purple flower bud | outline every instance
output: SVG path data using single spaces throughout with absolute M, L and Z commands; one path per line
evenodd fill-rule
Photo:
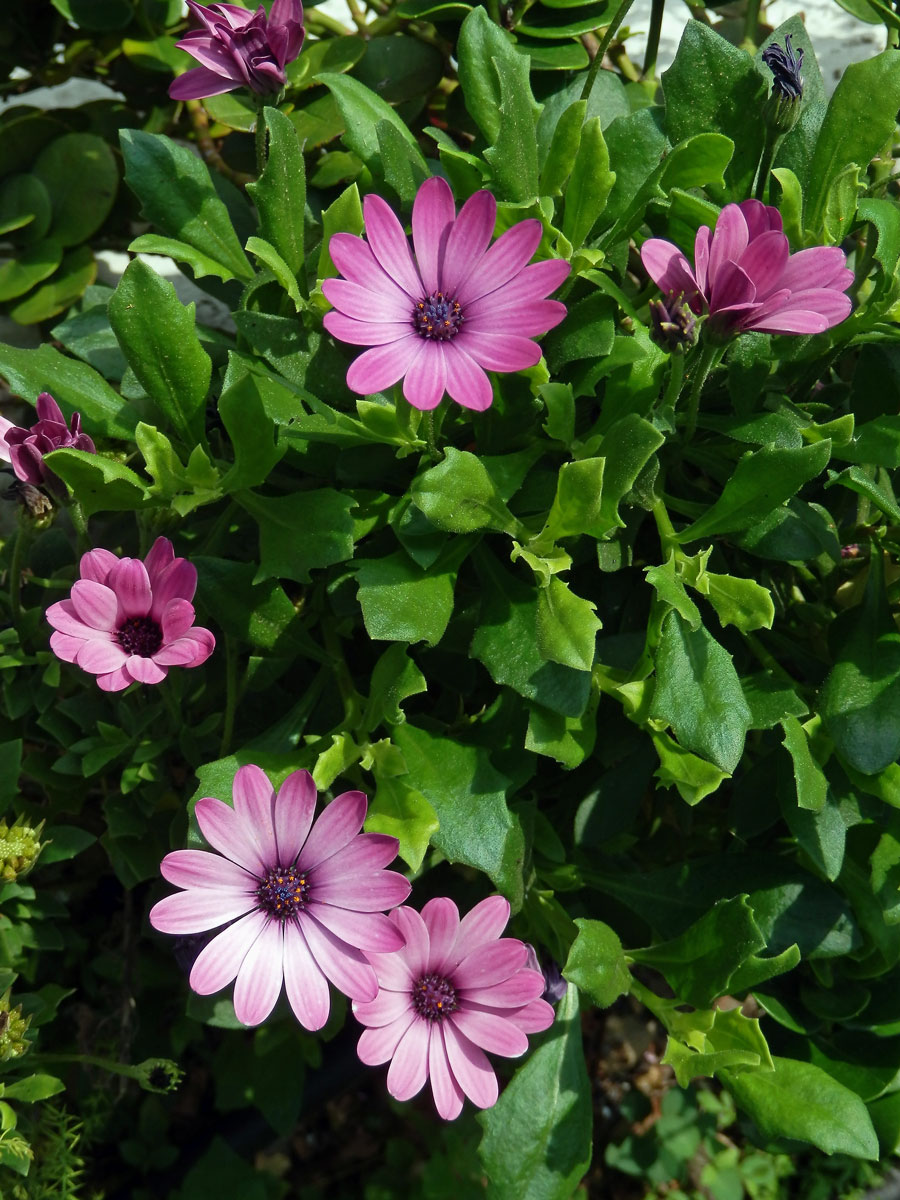
M 798 100 L 802 97 L 803 79 L 800 73 L 805 52 L 801 48 L 795 56 L 791 43 L 791 34 L 785 36 L 785 48 L 773 42 L 762 52 L 762 59 L 772 72 L 774 78 L 772 88 L 774 94 L 789 100 Z
M 530 943 L 525 943 L 527 954 L 526 967 L 533 970 L 540 971 L 544 979 L 544 990 L 542 994 L 542 999 L 551 1004 L 555 1005 L 565 996 L 568 986 L 556 962 L 550 958 L 546 967 L 542 966 L 534 948 Z
M 245 85 L 260 96 L 278 93 L 286 83 L 285 66 L 298 57 L 305 35 L 301 0 L 274 0 L 268 18 L 262 5 L 254 12 L 231 4 L 217 3 L 202 5 L 193 0 L 187 0 L 189 8 L 204 28 L 190 31 L 177 45 L 196 59 L 201 65 L 176 78 L 168 89 L 170 97 L 177 100 L 188 100 L 217 95 Z
M 649 300 L 649 307 L 651 320 L 650 337 L 658 345 L 672 353 L 682 353 L 696 342 L 697 338 L 696 320 L 690 308 L 684 301 L 683 295 L 678 296 L 670 295 L 663 300 L 655 299 Z
M 44 465 L 43 457 L 55 449 L 72 448 L 95 453 L 96 449 L 92 439 L 81 431 L 80 414 L 74 413 L 67 427 L 63 414 L 54 398 L 49 393 L 40 393 L 36 402 L 38 421 L 30 429 L 10 425 L 0 428 L 0 441 L 6 445 L 0 444 L 0 453 L 9 459 L 19 481 L 36 486 L 44 485 L 59 490 L 59 479 Z

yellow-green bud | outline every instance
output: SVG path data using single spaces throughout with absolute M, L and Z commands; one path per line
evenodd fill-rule
M 5 819 L 0 820 L 0 882 L 12 882 L 28 873 L 34 865 L 42 848 L 40 837 L 44 825 L 43 821 L 35 828 L 25 822 L 19 817 L 12 826 L 8 826 Z
M 4 1061 L 22 1056 L 29 1049 L 29 1044 L 25 1036 L 26 1031 L 30 1023 L 30 1017 L 24 1019 L 22 1015 L 21 1004 L 11 1009 L 9 1004 L 10 998 L 10 992 L 8 988 L 0 1000 L 0 1061 Z

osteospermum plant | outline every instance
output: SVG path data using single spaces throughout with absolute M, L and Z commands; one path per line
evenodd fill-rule
M 94 53 L 127 96 L 111 121 L 95 110 L 72 123 L 146 122 L 120 132 L 133 260 L 114 289 L 92 283 L 79 307 L 45 281 L 52 343 L 0 347 L 3 399 L 0 580 L 0 784 L 10 851 L 4 865 L 0 975 L 16 1051 L 4 1062 L 0 1192 L 48 1190 L 84 1171 L 84 1190 L 140 1195 L 328 1193 L 420 1200 L 441 1190 L 505 1200 L 677 1189 L 732 1195 L 793 1170 L 821 1195 L 861 1190 L 900 1146 L 898 872 L 900 472 L 896 49 L 852 65 L 829 98 L 806 30 L 796 17 L 761 42 L 762 14 L 751 4 L 736 43 L 692 20 L 660 85 L 652 40 L 644 63 L 624 59 L 615 15 L 584 6 L 352 4 L 352 31 L 319 6 L 191 4 L 164 30 L 166 5 L 143 6 L 127 29 L 77 30 L 79 71 Z M 23 239 L 37 274 L 56 258 L 82 282 L 93 266 L 74 240 L 81 196 L 50 152 L 0 181 L 2 235 Z M 212 331 L 144 255 L 168 253 L 227 309 Z M 10 162 L 45 126 L 17 108 L 2 120 Z M 0 295 L 19 278 L 0 266 Z M 72 23 L 98 19 L 73 3 Z

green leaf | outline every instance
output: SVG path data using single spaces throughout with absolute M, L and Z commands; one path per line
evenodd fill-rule
M 43 183 L 34 174 L 17 174 L 6 178 L 0 185 L 0 234 L 15 233 L 11 240 L 20 244 L 32 244 L 45 238 L 50 228 L 52 207 L 50 197 Z
M 576 595 L 557 577 L 551 577 L 547 587 L 538 591 L 536 620 L 537 646 L 543 658 L 581 671 L 591 671 L 594 661 L 596 635 L 602 624 L 595 614 L 595 604 Z
M 786 1137 L 810 1143 L 827 1154 L 840 1153 L 867 1160 L 877 1160 L 879 1153 L 877 1137 L 864 1103 L 857 1095 L 831 1078 L 826 1072 L 812 1064 L 773 1056 L 775 1070 L 771 1072 L 743 1071 L 739 1073 L 723 1072 L 720 1076 L 740 1107 L 751 1117 L 765 1138 Z
M 655 451 L 663 444 L 664 438 L 656 428 L 637 414 L 631 413 L 614 422 L 603 435 L 598 452 L 606 459 L 601 498 L 599 527 L 607 534 L 618 528 L 624 528 L 625 524 L 618 511 L 619 506 L 625 499 Z
M 581 143 L 566 187 L 563 232 L 575 249 L 582 247 L 605 208 L 617 175 L 609 168 L 609 153 L 603 136 L 601 117 L 593 117 L 586 121 L 581 132 Z
M 178 262 L 186 263 L 191 269 L 195 278 L 212 275 L 226 281 L 236 278 L 234 273 L 227 267 L 186 242 L 153 234 L 143 234 L 132 240 L 128 247 L 129 252 L 162 255 L 167 256 Z
M 691 558 L 682 560 L 682 569 L 685 581 L 708 599 L 717 614 L 722 625 L 732 624 L 746 634 L 760 628 L 772 628 L 775 612 L 772 597 L 768 589 L 752 580 L 707 571 L 706 566 L 711 550 L 707 550 Z
M 863 604 L 838 617 L 834 624 L 832 636 L 837 648 L 835 663 L 820 692 L 819 709 L 838 753 L 855 770 L 865 775 L 875 775 L 893 763 L 900 754 L 900 635 L 889 611 L 884 583 L 884 570 L 881 552 L 873 550 Z
M 281 577 L 309 583 L 311 570 L 345 561 L 353 555 L 353 522 L 349 512 L 354 506 L 354 499 L 329 488 L 275 497 L 263 497 L 249 491 L 238 493 L 234 499 L 255 518 L 259 527 L 261 561 L 255 582 Z
M 411 157 L 421 171 L 423 177 L 427 177 L 429 171 L 413 134 L 388 103 L 355 78 L 326 72 L 317 75 L 317 81 L 328 87 L 336 102 L 344 121 L 343 140 L 347 147 L 369 166 L 375 175 L 380 176 L 379 144 L 377 130 L 378 123 L 384 121 L 393 126 L 409 146 Z
M 570 769 L 580 765 L 593 751 L 597 735 L 596 715 L 599 698 L 597 692 L 592 692 L 584 712 L 579 717 L 564 716 L 538 704 L 529 704 L 529 720 L 525 741 L 525 748 L 535 753 L 550 757 Z
M 34 1103 L 48 1098 L 66 1089 L 61 1080 L 46 1074 L 35 1074 L 4 1086 L 2 1094 L 5 1098 L 28 1103 Z
M 675 787 L 684 801 L 692 807 L 717 790 L 728 774 L 709 762 L 688 751 L 667 734 L 652 729 L 650 733 L 661 766 L 653 773 L 662 787 Z
M 531 92 L 529 78 L 529 60 L 505 44 L 500 56 L 493 55 L 487 69 L 495 74 L 500 96 L 499 111 L 499 132 L 483 155 L 492 168 L 493 188 L 499 199 L 515 202 L 527 202 L 537 198 L 539 188 L 537 148 L 535 133 L 536 106 Z
M 563 716 L 578 717 L 584 712 L 590 693 L 590 673 L 546 661 L 537 644 L 537 590 L 529 587 L 504 570 L 490 554 L 479 551 L 476 561 L 483 583 L 483 598 L 479 625 L 472 640 L 471 655 L 483 662 L 496 684 L 510 687 L 519 694 Z
M 870 477 L 865 468 L 854 465 L 838 473 L 830 472 L 826 488 L 838 484 L 868 499 L 893 522 L 900 523 L 900 507 L 893 496 L 890 481 L 883 477 L 883 482 L 878 482 Z
M 118 171 L 112 151 L 103 138 L 91 133 L 69 133 L 52 141 L 40 153 L 32 169 L 33 173 L 44 185 L 52 203 L 51 237 L 65 247 L 74 246 L 85 241 L 98 230 L 110 213 L 118 186 Z
M 766 943 L 757 925 L 746 894 L 717 902 L 714 907 L 677 938 L 650 947 L 628 952 L 636 961 L 652 966 L 661 972 L 680 1000 L 697 1008 L 707 1008 L 717 998 L 728 993 L 730 981 L 744 962 L 766 947 Z
M 863 167 L 874 157 L 893 134 L 897 110 L 900 106 L 900 81 L 895 70 L 896 60 L 889 49 L 873 57 L 847 66 L 832 96 L 816 141 L 806 186 L 805 226 L 810 236 L 817 241 L 823 232 L 826 205 L 834 183 L 852 162 Z
M 665 564 L 653 567 L 645 568 L 646 581 L 654 587 L 660 600 L 676 609 L 692 630 L 696 631 L 702 623 L 701 614 L 695 603 L 688 595 L 677 568 L 674 550 Z
M 488 528 L 513 533 L 518 529 L 518 523 L 506 506 L 481 459 L 469 452 L 449 447 L 442 462 L 420 475 L 413 483 L 410 494 L 413 502 L 437 528 L 456 533 L 468 533 Z
M 193 556 L 192 561 L 198 572 L 198 599 L 204 611 L 214 616 L 216 623 L 226 632 L 251 646 L 271 652 L 284 651 L 291 641 L 289 630 L 297 616 L 294 606 L 282 587 L 272 580 L 254 584 L 255 567 L 254 563 L 240 563 L 220 558 Z
M 260 236 L 273 246 L 295 277 L 304 265 L 304 239 L 306 192 L 304 155 L 295 127 L 288 117 L 273 107 L 266 107 L 263 111 L 269 150 L 265 168 L 257 181 L 249 184 L 247 188 L 260 214 Z
M 714 132 L 729 137 L 735 145 L 734 156 L 725 174 L 726 188 L 712 192 L 715 199 L 741 200 L 749 196 L 766 135 L 765 122 L 761 119 L 748 121 L 748 113 L 761 113 L 768 89 L 762 74 L 747 53 L 733 46 L 710 27 L 698 21 L 690 21 L 685 28 L 673 65 L 661 75 L 666 105 L 666 127 L 670 142 L 675 145 L 699 133 Z
M 376 133 L 379 149 L 379 162 L 386 182 L 395 192 L 403 204 L 411 207 L 420 186 L 428 176 L 420 154 L 412 149 L 407 141 L 394 124 L 383 119 L 376 123 Z
M 603 483 L 606 466 L 605 458 L 589 458 L 562 464 L 558 472 L 556 493 L 544 529 L 535 542 L 540 547 L 547 547 L 559 539 L 584 533 L 599 538 L 606 529 L 606 523 L 603 516 Z
M 65 448 L 50 452 L 44 460 L 48 467 L 68 484 L 87 516 L 103 511 L 138 511 L 152 502 L 147 486 L 135 473 L 122 464 L 97 454 L 69 448 Z
M 69 420 L 75 411 L 81 413 L 84 430 L 92 435 L 102 435 L 131 441 L 138 419 L 134 411 L 103 378 L 96 370 L 84 363 L 64 355 L 46 342 L 36 349 L 26 349 L 0 344 L 0 373 L 6 378 L 11 392 L 33 403 L 41 392 L 50 391 Z
M 36 285 L 53 274 L 62 262 L 63 252 L 62 245 L 54 239 L 46 238 L 18 252 L 0 267 L 0 302 L 4 302 L 24 294 Z
M 792 834 L 809 858 L 829 881 L 834 881 L 840 874 L 844 862 L 847 838 L 847 825 L 841 807 L 833 795 L 827 791 L 827 784 L 823 776 L 822 783 L 826 791 L 826 797 L 820 809 L 812 809 L 809 803 L 800 808 L 789 794 L 781 794 L 782 813 Z
M 245 249 L 256 257 L 263 265 L 269 269 L 292 301 L 296 312 L 300 312 L 304 305 L 295 276 L 275 248 L 268 242 L 260 238 L 252 237 L 247 240 Z
M 629 993 L 631 986 L 631 978 L 626 957 L 619 937 L 609 926 L 600 921 L 576 918 L 575 923 L 579 932 L 571 947 L 562 973 L 567 980 L 589 995 L 598 1008 L 609 1008 L 619 996 Z
M 265 380 L 249 372 L 224 389 L 219 399 L 218 411 L 233 446 L 235 459 L 234 464 L 221 481 L 221 490 L 226 493 L 257 486 L 265 482 L 270 472 L 283 456 L 287 448 L 287 442 L 276 442 L 275 423 L 266 409 Z
M 163 418 L 185 443 L 192 446 L 205 440 L 205 403 L 211 377 L 211 360 L 197 338 L 194 316 L 194 304 L 182 305 L 175 292 L 174 286 L 137 258 L 129 263 L 108 306 L 110 323 L 131 369 Z
M 857 214 L 860 220 L 871 222 L 876 234 L 873 256 L 882 269 L 882 290 L 888 292 L 892 287 L 900 255 L 900 213 L 892 202 L 886 199 L 868 198 L 859 200 L 857 207 Z M 871 242 L 872 234 L 868 232 L 867 242 Z
M 452 614 L 455 572 L 433 568 L 426 571 L 413 562 L 403 550 L 386 557 L 361 561 L 357 569 L 358 595 L 367 632 L 370 638 L 414 643 L 423 640 L 433 646 L 441 640 Z
M 432 837 L 432 843 L 452 862 L 460 862 L 484 872 L 516 908 L 520 904 L 523 890 L 524 836 L 519 820 L 507 809 L 506 796 L 511 780 L 495 768 L 484 748 L 460 743 L 406 723 L 394 729 L 393 740 L 405 759 L 410 774 L 401 777 L 409 787 L 422 794 L 435 812 L 440 828 Z
M 478 1153 L 488 1179 L 487 1200 L 571 1200 L 590 1163 L 592 1114 L 591 1092 L 583 1054 L 577 988 L 570 986 L 558 1009 L 555 1023 L 541 1044 L 515 1074 L 495 1105 L 477 1116 L 485 1132 Z
M 439 822 L 434 810 L 422 793 L 410 786 L 404 777 L 378 777 L 375 795 L 369 805 L 364 830 L 398 837 L 400 855 L 414 872 L 420 869 L 430 842 L 439 829 Z
M 900 467 L 900 416 L 890 415 L 883 415 L 856 427 L 851 444 L 835 449 L 835 457 L 860 464 L 871 464 L 889 469 Z
M 97 273 L 97 264 L 89 245 L 81 245 L 65 253 L 56 272 L 34 290 L 12 304 L 9 309 L 9 316 L 20 325 L 32 324 L 52 318 L 79 300 L 89 286 L 94 283 Z
M 525 98 L 532 96 L 527 79 L 529 60 L 517 50 L 509 35 L 490 19 L 485 8 L 479 5 L 473 8 L 460 27 L 457 48 L 458 72 L 466 108 L 478 126 L 489 146 L 496 145 L 501 133 L 501 105 L 504 99 L 501 84 L 504 72 L 524 85 Z M 524 75 L 518 60 L 525 66 Z
M 582 137 L 582 129 L 587 111 L 587 102 L 576 98 L 559 115 L 541 167 L 540 184 L 540 195 L 560 195 L 575 166 Z M 539 139 L 539 155 L 541 149 Z
M 737 532 L 747 529 L 769 514 L 795 493 L 808 481 L 825 469 L 830 456 L 830 442 L 824 441 L 799 448 L 764 447 L 757 451 L 749 452 L 739 459 L 721 494 L 702 516 L 678 535 L 678 542 L 685 543 L 719 534 Z
M 402 724 L 406 718 L 401 706 L 402 702 L 409 697 L 427 691 L 427 682 L 403 645 L 395 644 L 385 649 L 372 670 L 369 702 L 362 720 L 362 727 L 369 732 L 384 722 L 390 725 Z
M 328 249 L 330 238 L 337 232 L 347 232 L 359 236 L 364 230 L 364 222 L 358 188 L 353 182 L 341 194 L 323 213 L 323 237 L 318 266 L 318 278 L 324 279 L 338 274 Z
M 822 769 L 811 754 L 805 729 L 794 716 L 786 716 L 781 721 L 784 731 L 784 744 L 791 756 L 793 763 L 797 802 L 800 808 L 816 812 L 820 811 L 825 805 L 828 785 Z
M 214 188 L 207 168 L 193 152 L 162 136 L 124 128 L 120 133 L 126 181 L 138 197 L 144 217 L 165 237 L 188 243 L 213 262 L 221 263 L 238 279 L 251 280 L 254 272 L 242 249 L 227 210 Z
M 669 1038 L 665 1054 L 661 1061 L 673 1067 L 678 1084 L 685 1088 L 694 1077 L 717 1074 L 721 1077 L 724 1070 L 744 1073 L 750 1068 L 765 1074 L 773 1069 L 773 1061 L 757 1018 L 747 1018 L 738 1010 L 717 1010 L 685 1014 L 677 1023 L 677 1028 Z
M 704 757 L 726 772 L 733 772 L 742 754 L 746 732 L 752 720 L 730 654 L 701 626 L 693 631 L 676 610 L 671 610 L 664 619 L 655 658 L 657 680 L 651 711 L 653 717 L 666 721 L 673 729 L 682 747 Z

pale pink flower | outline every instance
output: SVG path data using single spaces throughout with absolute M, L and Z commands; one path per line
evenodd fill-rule
M 513 372 L 537 365 L 542 351 L 532 339 L 557 325 L 567 313 L 562 302 L 545 299 L 569 274 L 569 264 L 556 258 L 528 265 L 543 236 L 541 223 L 533 218 L 516 223 L 490 246 L 496 219 L 496 201 L 491 193 L 479 190 L 466 201 L 457 217 L 451 189 L 442 178 L 427 179 L 418 190 L 412 213 L 413 255 L 401 224 L 384 200 L 373 194 L 366 195 L 363 208 L 368 241 L 346 233 L 335 234 L 328 243 L 332 259 L 345 278 L 326 279 L 321 287 L 336 311 L 325 314 L 324 325 L 333 336 L 350 344 L 372 346 L 355 360 L 347 373 L 347 386 L 361 394 L 377 393 L 404 378 L 403 391 L 408 402 L 422 411 L 436 408 L 446 392 L 459 404 L 481 412 L 492 404 L 492 386 L 484 371 Z
M 46 616 L 55 631 L 49 642 L 56 656 L 94 675 L 103 691 L 120 691 L 134 682 L 158 684 L 172 666 L 197 667 L 209 657 L 216 643 L 211 631 L 194 625 L 195 611 L 191 602 L 197 586 L 197 569 L 183 558 L 175 558 L 171 541 L 159 536 L 145 559 L 120 558 L 102 547 L 85 553 L 80 562 L 80 578 L 73 585 L 70 597 L 48 607 Z
M 397 1100 L 407 1100 L 419 1092 L 428 1078 L 439 1115 L 452 1120 L 460 1113 L 465 1095 L 481 1109 L 494 1105 L 498 1095 L 497 1078 L 484 1050 L 514 1058 L 527 1051 L 527 1034 L 546 1030 L 555 1018 L 552 1006 L 540 998 L 545 986 L 543 973 L 528 966 L 528 947 L 516 938 L 499 938 L 509 919 L 509 903 L 500 896 L 492 896 L 475 906 L 461 921 L 455 904 L 448 898 L 434 898 L 419 912 L 404 906 L 389 915 L 405 939 L 405 947 L 392 954 L 368 954 L 378 977 L 379 991 L 373 1001 L 353 1003 L 354 1015 L 366 1028 L 357 1046 L 360 1059 L 369 1066 L 389 1062 L 387 1088 Z
M 47 392 L 38 395 L 35 404 L 38 420 L 31 428 L 18 427 L 0 416 L 0 457 L 9 459 L 17 479 L 35 486 L 45 484 L 61 486 L 59 479 L 43 464 L 44 455 L 60 448 L 72 448 L 94 453 L 95 446 L 91 438 L 81 430 L 79 413 L 74 413 L 68 426 L 58 402 Z
M 254 12 L 228 3 L 199 4 L 194 0 L 187 0 L 189 8 L 204 28 L 190 31 L 176 44 L 202 64 L 176 78 L 169 88 L 170 97 L 179 101 L 212 96 L 244 86 L 261 95 L 279 92 L 286 82 L 284 67 L 298 57 L 304 39 L 303 10 L 300 0 L 274 0 L 267 18 L 263 5 Z
M 714 230 L 702 225 L 696 235 L 693 268 L 679 248 L 667 241 L 651 237 L 641 247 L 642 263 L 658 287 L 669 296 L 681 296 L 696 314 L 708 311 L 708 328 L 720 336 L 752 330 L 784 334 L 817 334 L 843 321 L 851 312 L 851 300 L 844 293 L 854 280 L 843 252 L 837 246 L 808 248 L 791 255 L 778 210 L 752 199 L 723 207 Z
M 150 912 L 151 925 L 163 932 L 182 935 L 206 931 L 231 922 L 203 948 L 192 967 L 189 986 L 202 995 L 215 993 L 235 981 L 234 1008 L 240 1022 L 256 1026 L 271 1013 L 283 986 L 295 1015 L 304 1027 L 314 1031 L 325 1025 L 330 1011 L 329 981 L 354 1000 L 369 1001 L 379 991 L 375 972 L 363 951 L 392 952 L 403 947 L 403 936 L 383 911 L 403 902 L 411 888 L 403 875 L 382 869 L 396 857 L 399 842 L 388 835 L 359 833 L 368 805 L 364 793 L 349 791 L 334 799 L 314 823 L 317 792 L 309 771 L 299 770 L 288 776 L 276 794 L 262 769 L 248 764 L 237 771 L 233 785 L 234 808 L 211 796 L 198 800 L 194 811 L 202 834 L 216 853 L 200 850 L 175 850 L 161 861 L 162 876 L 184 890 L 159 901 Z

